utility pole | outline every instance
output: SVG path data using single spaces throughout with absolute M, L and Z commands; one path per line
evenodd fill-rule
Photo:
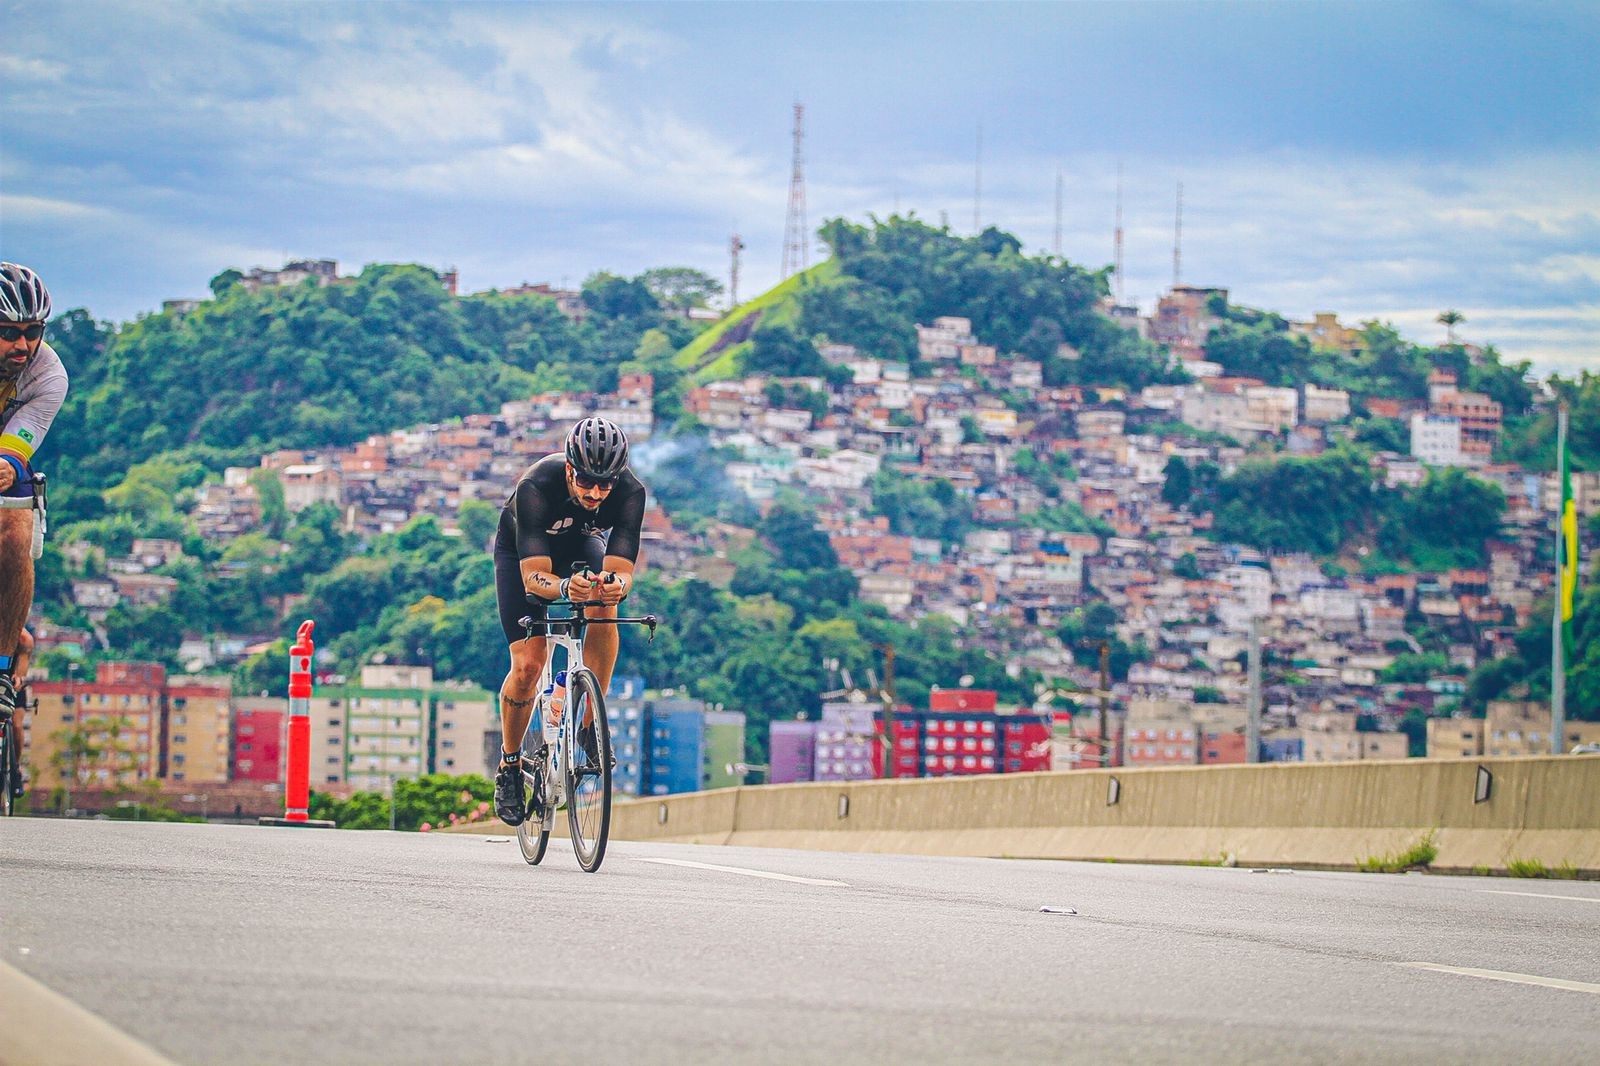
M 1108 729 L 1108 722 L 1110 687 L 1110 642 L 1102 641 L 1099 648 L 1100 670 L 1100 693 L 1099 726 L 1100 753 L 1102 766 L 1108 767 L 1112 765 L 1109 746 Z
M 893 734 L 893 709 L 895 700 L 894 681 L 895 645 L 887 642 L 875 645 L 884 655 L 884 680 L 880 692 L 880 701 L 882 709 L 882 737 L 880 743 L 882 759 L 881 777 L 894 777 L 891 761 L 894 755 Z
M 806 216 L 805 187 L 803 161 L 803 105 L 797 101 L 793 106 L 793 135 L 792 166 L 781 279 L 809 268 L 809 236 Z
M 1248 700 L 1247 704 L 1246 763 L 1260 762 L 1260 742 L 1262 702 L 1262 620 L 1258 617 L 1251 620 L 1248 668 Z

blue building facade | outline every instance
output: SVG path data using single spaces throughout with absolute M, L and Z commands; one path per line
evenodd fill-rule
M 643 787 L 647 795 L 700 791 L 705 760 L 705 705 L 701 700 L 682 698 L 658 698 L 645 702 L 644 725 L 648 732 Z

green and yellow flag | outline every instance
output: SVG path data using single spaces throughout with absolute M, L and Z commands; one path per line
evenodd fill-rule
M 1562 640 L 1563 661 L 1570 662 L 1573 650 L 1572 625 L 1578 580 L 1579 543 L 1578 522 L 1572 488 L 1568 450 L 1564 443 L 1559 457 L 1562 497 L 1561 503 L 1558 570 L 1559 584 L 1559 604 Z

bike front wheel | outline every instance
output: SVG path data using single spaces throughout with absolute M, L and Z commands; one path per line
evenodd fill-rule
M 595 674 L 582 668 L 569 681 L 569 720 L 572 736 L 581 737 L 580 742 L 572 745 L 566 768 L 569 833 L 580 867 L 586 872 L 596 872 L 603 860 L 608 837 L 611 812 L 612 752 L 605 706 Z M 583 725 L 592 719 L 592 741 Z

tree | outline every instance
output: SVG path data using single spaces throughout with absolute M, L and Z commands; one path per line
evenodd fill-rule
M 1065 342 L 1065 334 L 1058 322 L 1051 318 L 1035 317 L 1028 330 L 1018 342 L 1018 351 L 1033 360 L 1043 363 L 1055 358 L 1061 344 Z
M 777 564 L 783 568 L 803 571 L 838 568 L 838 558 L 826 534 L 816 527 L 814 514 L 795 501 L 781 500 L 769 510 L 758 529 L 763 538 L 772 546 Z
M 281 536 L 288 522 L 289 517 L 283 485 L 275 471 L 263 468 L 250 472 L 249 482 L 255 488 L 261 509 L 263 522 L 272 536 Z
M 1408 558 L 1429 569 L 1479 565 L 1484 561 L 1487 540 L 1497 536 L 1506 504 L 1504 494 L 1498 486 L 1475 477 L 1458 467 L 1430 471 L 1420 486 L 1393 498 L 1386 508 L 1378 540 L 1388 555 Z
M 228 268 L 212 278 L 209 283 L 210 290 L 216 298 L 221 298 L 223 294 L 240 282 L 244 276 L 240 271 L 234 268 Z
M 887 289 L 855 278 L 844 278 L 836 283 L 807 289 L 800 299 L 800 327 L 807 335 L 827 337 L 831 342 L 850 344 L 868 356 L 909 363 L 918 357 L 914 325 L 904 305 Z
M 1163 501 L 1176 508 L 1187 507 L 1194 492 L 1194 478 L 1188 463 L 1182 456 L 1174 455 L 1169 458 L 1163 470 L 1164 479 L 1161 494 Z
M 1336 449 L 1316 458 L 1248 461 L 1218 485 L 1215 529 L 1219 536 L 1269 550 L 1301 551 L 1327 555 L 1336 551 L 1346 537 L 1367 522 L 1373 495 L 1372 478 L 1363 454 Z
M 785 324 L 759 326 L 751 336 L 752 346 L 745 360 L 744 370 L 748 373 L 770 373 L 782 376 L 824 376 L 829 368 L 818 352 L 814 343 Z
M 496 532 L 500 516 L 500 510 L 489 502 L 475 499 L 463 500 L 458 513 L 458 525 L 467 543 L 486 549 Z
M 662 307 L 683 311 L 696 307 L 706 307 L 711 299 L 721 294 L 723 290 L 722 284 L 707 274 L 689 267 L 664 267 L 645 271 L 638 279 Z
M 599 272 L 587 279 L 583 285 L 582 296 L 585 305 L 599 314 L 615 318 L 636 318 L 656 314 L 660 309 L 660 304 L 654 294 L 642 279 L 628 279 L 606 272 Z
M 1436 321 L 1446 326 L 1447 334 L 1447 345 L 1454 346 L 1456 342 L 1455 335 L 1455 327 L 1466 320 L 1464 315 L 1453 309 L 1449 309 L 1442 312 L 1437 316 Z

